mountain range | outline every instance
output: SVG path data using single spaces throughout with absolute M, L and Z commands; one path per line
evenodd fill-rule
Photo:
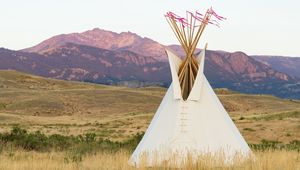
M 46 77 L 69 80 L 83 81 L 106 84 L 118 84 L 137 87 L 138 86 L 158 85 L 167 87 L 171 83 L 169 67 L 164 49 L 168 47 L 180 55 L 184 55 L 182 49 L 177 45 L 172 45 L 166 46 L 148 38 L 144 38 L 134 33 L 129 32 L 117 33 L 96 28 L 85 32 L 58 35 L 44 41 L 32 47 L 18 51 L 0 48 L 0 69 L 10 69 L 34 74 Z M 209 51 L 209 49 L 206 54 L 205 67 L 205 74 L 213 87 L 224 87 L 246 93 L 265 94 L 272 94 L 279 97 L 300 99 L 300 78 L 299 74 L 300 58 L 259 56 L 249 56 L 242 52 Z M 200 52 L 199 48 L 196 52 Z
M 275 56 L 252 56 L 252 57 L 261 62 L 281 72 L 283 72 L 288 74 L 292 76 L 300 78 L 300 57 L 293 57 Z

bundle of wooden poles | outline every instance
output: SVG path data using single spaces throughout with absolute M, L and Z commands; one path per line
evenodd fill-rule
M 198 72 L 198 63 L 194 57 L 194 53 L 200 38 L 207 24 L 212 24 L 217 25 L 216 20 L 211 21 L 211 16 L 215 16 L 218 19 L 225 19 L 217 14 L 211 9 L 206 10 L 208 11 L 203 15 L 197 12 L 193 13 L 186 11 L 186 18 L 183 18 L 177 15 L 172 12 L 168 12 L 165 16 L 169 24 L 185 52 L 186 56 L 180 66 L 178 73 L 182 96 L 185 101 L 187 99 L 191 91 Z

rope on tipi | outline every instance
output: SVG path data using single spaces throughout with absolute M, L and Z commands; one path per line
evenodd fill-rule
M 188 11 L 186 13 L 186 18 L 181 17 L 172 12 L 168 12 L 165 16 L 176 37 L 184 50 L 186 55 L 184 59 L 179 68 L 178 75 L 181 88 L 182 97 L 185 101 L 187 99 L 191 91 L 198 72 L 198 63 L 194 57 L 194 53 L 200 38 L 206 26 L 206 25 L 210 24 L 215 25 L 219 27 L 217 20 L 223 20 L 227 18 L 220 16 L 210 7 L 204 15 L 198 12 L 192 13 Z M 216 19 L 211 20 L 212 15 Z

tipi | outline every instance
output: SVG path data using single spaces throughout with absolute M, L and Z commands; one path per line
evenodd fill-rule
M 187 56 L 183 60 L 170 50 L 166 49 L 171 70 L 172 82 L 145 134 L 130 158 L 131 163 L 138 166 L 145 157 L 148 165 L 161 162 L 169 159 L 177 154 L 176 160 L 183 161 L 187 156 L 191 154 L 195 156 L 206 154 L 214 155 L 222 152 L 227 160 L 233 159 L 236 154 L 247 156 L 250 151 L 248 146 L 214 92 L 203 72 L 204 68 L 205 54 L 206 46 L 196 58 L 193 55 L 196 45 L 205 27 L 210 21 L 210 16 L 215 16 L 221 18 L 210 8 L 201 19 L 199 13 L 193 14 L 188 12 L 190 17 L 184 20 L 173 13 L 169 12 L 166 16 L 177 37 L 185 50 Z M 201 22 L 195 35 L 193 30 L 197 25 L 195 20 Z

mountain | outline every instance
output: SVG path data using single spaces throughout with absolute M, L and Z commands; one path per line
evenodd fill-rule
M 85 81 L 97 83 L 110 84 L 127 84 L 135 86 L 152 85 L 159 85 L 164 86 L 170 82 L 168 75 L 169 70 L 168 65 L 164 62 L 159 61 L 152 57 L 146 56 L 148 57 L 142 56 L 127 50 L 121 50 L 113 51 L 89 46 L 67 43 L 66 44 L 59 46 L 41 54 L 16 51 L 5 49 L 0 49 L 0 69 L 9 69 L 21 71 L 47 77 L 69 80 Z
M 278 71 L 286 73 L 292 76 L 300 78 L 300 57 L 291 57 L 273 56 L 253 56 L 255 59 L 268 65 L 274 69 L 278 70 Z
M 241 91 L 247 93 L 262 93 L 275 94 L 275 93 L 279 96 L 287 96 L 283 93 L 289 93 L 295 92 L 298 96 L 299 92 L 299 79 L 286 74 L 275 70 L 268 65 L 256 60 L 256 58 L 251 57 L 242 52 L 237 52 L 231 53 L 223 51 L 213 51 L 207 50 L 206 54 L 205 67 L 205 74 L 213 87 L 217 88 L 226 87 L 234 90 Z M 170 45 L 168 47 L 180 55 L 184 55 L 184 51 L 182 49 L 179 45 Z M 280 89 L 280 91 L 275 92 L 276 90 Z M 290 86 L 286 88 L 282 86 Z M 198 48 L 198 52 L 200 51 Z
M 98 29 L 95 29 L 81 33 L 76 33 L 59 35 L 44 41 L 36 46 L 20 51 L 15 51 L 4 49 L 0 49 L 0 69 L 11 69 L 48 77 L 60 79 L 82 81 L 107 84 L 121 84 L 131 86 L 137 86 L 154 85 L 167 86 L 171 83 L 169 66 L 163 45 L 147 38 L 143 38 L 133 33 L 116 33 Z M 206 57 L 205 74 L 213 87 L 223 87 L 247 93 L 270 94 L 286 98 L 300 98 L 300 79 L 281 72 L 277 71 L 268 65 L 256 60 L 242 52 L 236 52 L 232 53 L 221 51 L 211 51 L 207 50 Z M 178 54 L 183 55 L 181 47 L 177 45 L 167 46 Z M 198 48 L 197 52 L 201 51 Z
M 145 57 L 127 50 L 120 50 L 114 51 L 88 46 L 69 43 L 43 53 L 44 55 L 55 68 L 49 71 L 51 77 L 70 80 L 88 81 L 97 83 L 112 84 L 120 83 L 129 81 L 130 82 L 137 82 L 142 85 L 147 85 L 151 84 L 164 85 L 168 83 L 169 79 L 165 73 L 168 69 L 168 66 L 163 62 L 159 61 L 154 58 L 149 56 Z M 161 75 L 163 76 L 156 76 Z
M 58 35 L 46 40 L 35 46 L 30 48 L 25 49 L 22 51 L 29 52 L 33 52 L 42 54 L 48 51 L 56 48 L 67 43 L 71 43 L 85 45 L 110 50 L 126 50 L 131 51 L 137 54 L 146 56 L 150 56 L 159 60 L 167 60 L 163 46 L 157 42 L 152 40 L 148 38 L 143 38 L 134 33 L 128 32 L 123 32 L 119 34 L 114 32 L 104 30 L 98 28 L 80 33 L 75 33 Z
M 15 51 L 3 48 L 0 48 L 0 69 L 5 69 L 16 70 L 24 72 L 31 73 L 37 75 L 41 75 L 46 76 L 48 73 L 48 69 L 49 71 L 52 67 L 47 63 L 47 61 L 44 56 L 36 53 L 30 53 L 19 51 Z
M 234 90 L 241 91 L 245 93 L 257 93 L 274 94 L 278 96 L 283 97 L 300 98 L 300 88 L 299 79 L 292 77 L 287 74 L 279 72 L 273 69 L 267 65 L 258 61 L 242 52 L 236 52 L 232 53 L 224 52 L 212 51 L 208 51 L 206 57 L 206 63 L 205 74 L 213 87 L 217 88 L 222 87 L 226 87 Z

